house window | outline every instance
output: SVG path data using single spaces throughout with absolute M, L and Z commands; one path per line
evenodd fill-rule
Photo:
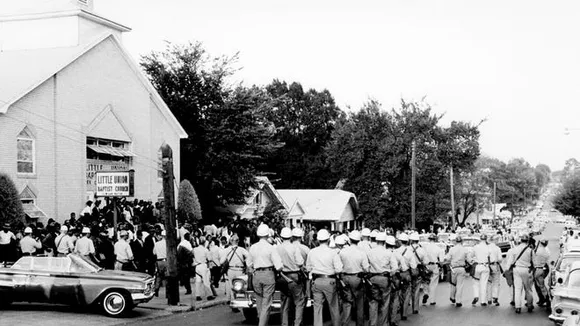
M 262 192 L 260 192 L 256 195 L 255 200 L 255 205 L 257 206 L 261 206 L 262 204 Z
M 26 127 L 20 133 L 17 138 L 17 172 L 23 174 L 35 174 L 35 140 L 30 130 Z
M 164 174 L 163 166 L 162 151 L 160 147 L 157 153 L 157 173 L 158 181 L 162 182 Z

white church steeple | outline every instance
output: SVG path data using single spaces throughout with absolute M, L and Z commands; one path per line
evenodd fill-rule
M 85 44 L 106 33 L 111 33 L 120 38 L 123 33 L 131 30 L 127 27 L 97 15 L 94 11 L 94 0 L 0 0 L 1 4 L 0 9 L 0 51 L 25 50 L 47 48 L 69 47 Z

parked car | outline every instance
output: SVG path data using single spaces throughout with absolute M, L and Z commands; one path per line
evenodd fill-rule
M 233 309 L 237 309 L 242 310 L 244 316 L 248 322 L 256 322 L 258 318 L 256 304 L 256 299 L 254 291 L 247 290 L 247 275 L 243 275 L 232 280 L 232 289 L 234 296 L 230 303 L 230 307 Z M 280 311 L 281 305 L 281 294 L 279 291 L 275 291 L 273 302 L 271 306 L 271 311 L 275 313 Z M 307 299 L 306 308 L 312 307 L 312 299 Z
M 557 261 L 552 262 L 552 267 L 550 271 L 550 276 L 548 280 L 549 292 L 551 296 L 557 284 L 565 279 L 567 273 L 569 268 L 575 262 L 580 262 L 580 252 L 573 251 L 562 254 L 558 257 Z
M 153 288 L 154 278 L 147 274 L 132 272 L 108 270 L 104 270 L 87 259 L 77 255 L 71 254 L 66 257 L 36 257 L 30 256 L 22 257 L 10 267 L 0 268 L 0 303 L 5 305 L 14 302 L 32 302 L 91 306 L 100 306 L 105 314 L 111 317 L 119 317 L 124 315 L 137 305 L 151 300 L 154 294 Z
M 563 324 L 569 316 L 576 316 L 580 311 L 580 262 L 574 262 L 571 266 L 569 272 L 564 279 L 560 278 L 556 281 L 559 285 L 555 287 L 552 300 L 551 307 L 552 314 L 548 318 L 557 325 Z
M 562 325 L 563 326 L 580 326 L 580 315 L 572 315 L 568 317 L 567 317 Z

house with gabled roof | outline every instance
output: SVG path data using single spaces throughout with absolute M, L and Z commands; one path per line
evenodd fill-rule
M 0 171 L 8 174 L 15 182 L 20 192 L 29 219 L 41 221 L 50 217 L 62 222 L 72 212 L 79 213 L 86 201 L 95 197 L 95 173 L 101 171 L 135 170 L 135 198 L 154 201 L 162 188 L 160 165 L 160 148 L 164 143 L 172 147 L 176 180 L 180 179 L 180 141 L 188 135 L 123 45 L 121 36 L 131 29 L 101 16 L 94 11 L 93 0 L 5 0 L 0 7 L 0 154 Z

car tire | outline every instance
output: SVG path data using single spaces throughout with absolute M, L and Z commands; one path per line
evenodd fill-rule
M 247 323 L 256 324 L 258 321 L 258 316 L 257 309 L 253 308 L 246 308 L 244 309 L 243 310 L 243 314 Z
M 110 291 L 103 295 L 101 301 L 100 300 L 101 307 L 105 315 L 109 317 L 123 317 L 127 313 L 133 309 L 133 305 L 132 301 L 129 296 L 121 291 L 114 290 Z
M 12 304 L 12 300 L 8 299 L 4 298 L 6 299 L 0 299 L 0 309 L 5 309 L 11 305 Z

